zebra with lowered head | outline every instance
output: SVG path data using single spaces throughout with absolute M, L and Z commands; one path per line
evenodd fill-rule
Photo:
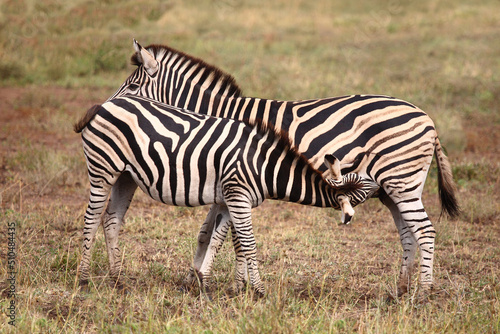
M 450 164 L 442 149 L 434 124 L 426 113 L 412 104 L 392 97 L 371 95 L 356 95 L 300 101 L 281 101 L 244 97 L 232 77 L 201 60 L 167 46 L 153 45 L 143 48 L 134 40 L 135 51 L 131 61 L 138 67 L 126 80 L 110 99 L 125 94 L 140 95 L 203 114 L 252 121 L 258 119 L 288 133 L 293 145 L 320 171 L 328 170 L 324 162 L 325 154 L 331 154 L 339 159 L 342 173 L 356 173 L 377 183 L 380 188 L 375 194 L 390 210 L 399 233 L 403 251 L 398 288 L 399 295 L 408 291 L 417 248 L 420 247 L 420 283 L 423 290 L 431 290 L 433 282 L 433 270 L 435 230 L 426 212 L 421 199 L 425 181 L 433 156 L 436 155 L 439 192 L 443 211 L 454 217 L 460 214 Z M 214 256 L 207 256 L 207 245 L 218 242 L 223 236 L 212 232 L 217 226 L 223 234 L 229 227 L 222 228 L 215 220 L 221 208 L 214 205 L 200 231 L 198 247 L 194 261 L 194 269 L 209 266 Z M 192 271 L 189 280 L 195 279 Z M 231 224 L 227 220 L 221 224 Z
M 349 175 L 343 183 L 338 163 L 332 155 L 325 155 L 326 163 L 330 168 L 328 180 L 291 146 L 288 138 L 268 125 L 257 123 L 252 125 L 239 121 L 192 113 L 142 97 L 129 96 L 117 98 L 89 109 L 86 114 L 75 126 L 75 131 L 81 133 L 90 182 L 90 198 L 84 218 L 85 222 L 83 248 L 80 270 L 80 284 L 84 287 L 88 286 L 90 255 L 95 234 L 100 224 L 104 226 L 111 276 L 119 278 L 120 268 L 118 236 L 123 219 L 137 187 L 154 199 L 169 205 L 184 206 L 197 206 L 209 204 L 216 204 L 221 207 L 221 217 L 231 221 L 238 239 L 238 245 L 248 267 L 249 282 L 259 295 L 265 291 L 259 275 L 256 257 L 256 246 L 251 223 L 251 209 L 259 205 L 266 199 L 276 199 L 314 206 L 340 208 L 352 215 L 352 207 L 363 201 L 377 189 L 376 185 L 356 175 Z M 209 272 L 200 271 L 200 277 L 208 276 Z

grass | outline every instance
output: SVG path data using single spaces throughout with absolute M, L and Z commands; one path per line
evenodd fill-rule
M 252 1 L 116 1 L 92 2 L 76 0 L 6 1 L 0 5 L 0 226 L 16 222 L 17 270 L 17 333 L 47 332 L 310 333 L 389 333 L 396 332 L 491 333 L 500 332 L 500 273 L 498 241 L 500 236 L 499 127 L 499 6 L 497 1 L 364 1 L 360 2 Z M 190 209 L 161 206 L 137 192 L 120 238 L 130 295 L 120 295 L 110 284 L 103 232 L 99 231 L 92 261 L 90 294 L 79 293 L 76 284 L 83 220 L 88 193 L 88 182 L 79 136 L 73 133 L 71 125 L 89 106 L 107 99 L 131 71 L 132 37 L 144 45 L 161 42 L 198 56 L 234 75 L 246 95 L 282 99 L 298 99 L 359 93 L 380 93 L 403 98 L 425 109 L 435 122 L 452 164 L 463 214 L 455 222 L 439 216 L 436 169 L 430 171 L 423 200 L 437 231 L 435 271 L 436 293 L 426 304 L 415 299 L 415 291 L 389 304 L 385 297 L 395 294 L 401 247 L 390 213 L 375 199 L 357 207 L 352 225 L 339 225 L 339 212 L 269 201 L 253 211 L 261 273 L 269 294 L 264 299 L 254 299 L 250 291 L 232 298 L 227 292 L 233 284 L 234 261 L 230 243 L 224 245 L 214 267 L 214 298 L 210 301 L 196 291 L 185 292 L 178 290 L 194 255 L 197 232 L 209 208 Z M 0 242 L 0 277 L 7 277 L 7 240 Z M 9 303 L 5 279 L 0 284 L 0 308 L 5 311 Z M 0 332 L 14 332 L 4 311 L 0 315 Z

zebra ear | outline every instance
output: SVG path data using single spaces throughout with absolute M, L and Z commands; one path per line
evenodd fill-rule
M 136 52 L 141 52 L 139 51 L 143 48 L 142 47 L 135 39 L 134 37 L 133 41 L 133 45 Z
M 342 177 L 340 169 L 340 161 L 334 156 L 330 154 L 326 154 L 324 158 L 325 160 L 325 164 L 328 168 L 330 172 L 332 175 L 333 180 L 337 181 L 341 181 Z
M 133 42 L 137 57 L 138 62 L 143 65 L 148 74 L 152 76 L 158 71 L 158 67 L 159 67 L 157 60 L 153 57 L 153 55 L 144 48 L 134 39 Z

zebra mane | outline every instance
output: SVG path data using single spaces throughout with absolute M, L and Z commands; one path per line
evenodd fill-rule
M 268 134 L 273 141 L 277 139 L 280 145 L 288 150 L 298 157 L 314 171 L 321 175 L 322 173 L 312 166 L 311 162 L 301 153 L 297 150 L 296 146 L 293 145 L 288 132 L 282 129 L 277 129 L 273 123 L 269 123 L 259 118 L 252 121 L 247 119 L 243 120 L 244 123 L 252 127 L 256 128 L 259 133 L 263 134 Z
M 312 166 L 311 162 L 301 153 L 297 150 L 296 146 L 293 145 L 288 132 L 282 129 L 277 129 L 273 123 L 268 123 L 258 118 L 251 122 L 251 121 L 247 119 L 243 120 L 244 123 L 252 127 L 256 128 L 257 132 L 261 133 L 263 135 L 268 134 L 271 140 L 278 140 L 279 145 L 287 149 L 301 160 L 311 168 L 315 172 L 321 175 L 323 173 L 318 170 Z
M 278 129 L 271 123 L 267 123 L 260 119 L 256 119 L 251 122 L 247 119 L 243 120 L 243 122 L 248 125 L 254 127 L 260 134 L 268 134 L 272 140 L 278 140 L 279 145 L 286 149 L 301 160 L 305 164 L 315 173 L 322 176 L 329 185 L 330 186 L 338 191 L 341 191 L 346 193 L 353 192 L 363 188 L 365 185 L 356 178 L 348 177 L 343 177 L 343 182 L 340 184 L 333 184 L 324 178 L 322 172 L 315 168 L 307 158 L 307 157 L 298 151 L 296 146 L 293 145 L 288 132 L 282 129 Z
M 207 63 L 201 59 L 190 55 L 168 46 L 156 44 L 152 44 L 144 48 L 150 52 L 157 61 L 161 63 L 165 60 L 164 56 L 168 53 L 176 54 L 185 59 L 204 68 L 213 74 L 214 81 L 219 81 L 222 87 L 228 87 L 228 95 L 235 97 L 242 97 L 242 91 L 236 82 L 233 76 L 227 73 L 215 66 Z M 132 65 L 139 66 L 142 64 L 137 52 L 132 55 L 131 60 Z

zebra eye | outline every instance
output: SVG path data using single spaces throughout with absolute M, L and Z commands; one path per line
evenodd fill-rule
M 128 85 L 128 89 L 132 91 L 136 91 L 139 90 L 140 86 L 138 84 L 132 83 Z

